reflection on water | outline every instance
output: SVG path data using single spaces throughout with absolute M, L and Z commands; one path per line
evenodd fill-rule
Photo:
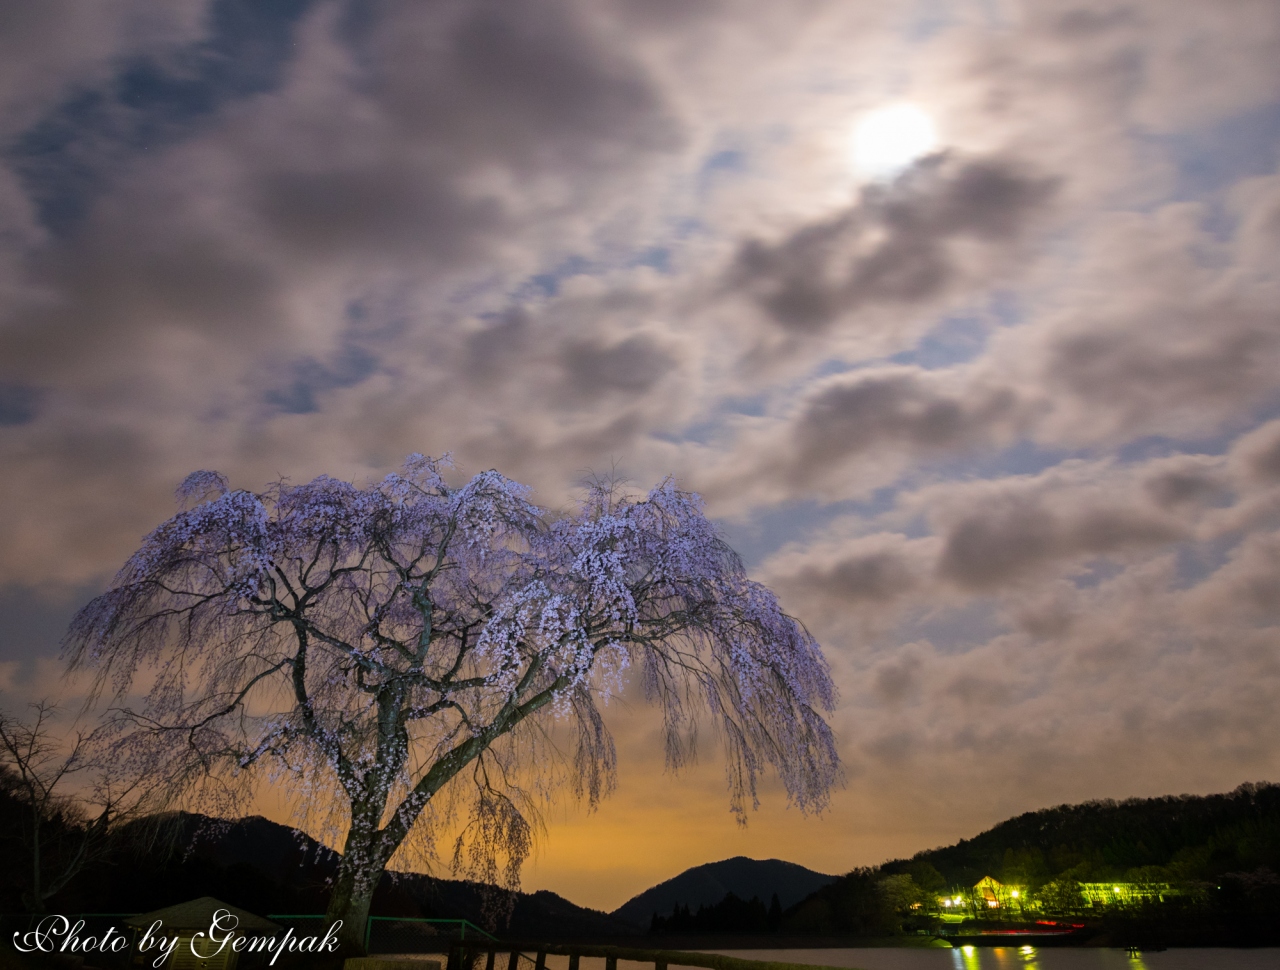
M 967 945 L 950 950 L 954 968 L 961 970 L 981 970 L 985 967 L 993 966 L 1010 970 L 1043 970 L 1036 948 L 1032 946 L 1023 946 L 1019 948 L 983 948 Z
M 871 948 L 760 950 L 719 950 L 715 952 L 747 959 L 796 963 L 855 970 L 1280 970 L 1280 949 L 1227 949 L 1223 948 L 1181 949 L 1131 954 L 1123 949 L 1053 947 L 984 947 L 964 946 L 956 948 Z
M 867 948 L 710 951 L 755 960 L 785 962 L 855 970 L 1280 970 L 1280 949 L 1180 949 L 1131 955 L 1123 949 L 1048 947 L 980 947 L 966 946 L 957 948 Z M 547 955 L 546 970 L 568 970 L 567 956 Z M 581 958 L 580 970 L 605 970 L 604 958 Z M 654 970 L 654 964 L 618 960 L 618 970 Z M 670 970 L 677 970 L 677 965 L 671 963 Z

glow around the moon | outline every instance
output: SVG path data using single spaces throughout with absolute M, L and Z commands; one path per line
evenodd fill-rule
M 919 107 L 909 104 L 900 104 L 873 111 L 859 121 L 854 130 L 852 142 L 852 159 L 859 173 L 875 178 L 891 177 L 934 149 L 938 143 L 937 130 L 932 118 Z

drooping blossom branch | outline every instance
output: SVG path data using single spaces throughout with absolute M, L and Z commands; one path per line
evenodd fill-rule
M 771 766 L 800 810 L 821 810 L 839 774 L 835 745 L 823 714 L 834 706 L 834 690 L 818 644 L 745 569 L 705 516 L 700 500 L 668 480 L 641 498 L 622 497 L 608 486 L 590 487 L 577 509 L 558 516 L 531 503 L 528 488 L 489 470 L 454 488 L 443 477 L 444 462 L 413 455 L 402 471 L 366 488 L 323 476 L 303 485 L 278 484 L 262 494 L 231 490 L 219 473 L 197 471 L 178 490 L 184 509 L 149 535 L 109 588 L 76 616 L 65 643 L 71 666 L 96 668 L 99 690 L 115 694 L 119 751 L 139 772 L 166 779 L 174 794 L 225 814 L 242 803 L 259 768 L 286 779 L 300 801 L 331 804 L 345 844 L 330 915 L 361 920 L 380 874 L 411 833 L 430 829 L 433 808 L 470 776 L 471 816 L 454 857 L 478 873 L 515 881 L 530 840 L 522 783 L 544 793 L 564 778 L 592 804 L 611 789 L 616 756 L 598 704 L 633 672 L 664 715 L 667 763 L 676 768 L 687 759 L 696 719 L 708 714 L 725 741 L 732 808 L 741 818 L 756 798 L 761 772 Z M 553 723 L 574 725 L 568 774 L 554 775 L 545 736 Z M 149 686 L 142 704 L 125 708 L 121 700 L 144 679 Z

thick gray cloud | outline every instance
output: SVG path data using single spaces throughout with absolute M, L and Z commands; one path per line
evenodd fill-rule
M 642 336 L 633 336 L 609 346 L 582 342 L 568 344 L 563 351 L 564 386 L 575 400 L 587 401 L 605 394 L 641 395 L 651 390 L 661 377 L 671 369 L 676 361 L 651 340 Z
M 87 528 L 96 507 L 50 494 L 57 464 L 83 465 L 105 495 L 146 465 L 156 476 L 134 494 L 149 506 L 106 543 L 122 550 L 145 522 L 167 512 L 168 480 L 187 464 L 212 464 L 215 450 L 262 482 L 283 471 L 280 456 L 299 446 L 359 474 L 366 447 L 377 464 L 401 450 L 448 449 L 487 433 L 461 417 L 470 407 L 447 382 L 458 339 L 440 315 L 458 285 L 502 290 L 584 241 L 576 228 L 544 252 L 541 238 L 553 222 L 564 228 L 580 218 L 579 207 L 609 208 L 610 181 L 679 145 L 679 128 L 645 70 L 570 4 L 545 3 L 525 6 L 454 4 L 410 11 L 394 5 L 350 28 L 332 5 L 320 5 L 296 27 L 297 45 L 278 89 L 227 103 L 164 152 L 111 159 L 112 177 L 69 238 L 56 244 L 33 236 L 0 329 L 7 426 L 24 425 L 27 435 L 2 443 L 11 462 L 36 451 L 46 457 L 10 482 L 20 504 L 40 503 L 74 530 Z M 674 365 L 669 346 L 649 335 L 613 330 L 606 319 L 581 330 L 542 326 L 521 369 L 539 399 L 563 410 L 611 396 L 616 408 L 585 431 L 599 438 L 599 424 L 617 429 L 604 448 L 633 439 L 640 423 L 626 411 Z M 333 450 L 336 398 L 346 397 L 353 417 L 365 407 L 349 399 L 381 374 L 397 386 L 401 409 L 432 388 L 411 429 L 398 414 L 372 442 L 363 430 Z M 34 549 L 15 522 L 4 524 L 14 562 L 64 562 L 70 577 L 112 568 Z M 272 417 L 320 412 L 304 444 L 274 445 L 299 433 Z M 459 430 L 424 442 L 421 428 L 435 417 Z M 474 302 L 444 314 L 466 319 Z M 529 410 L 503 397 L 494 408 Z M 103 98 L 119 94 L 112 82 L 104 82 Z M 86 449 L 85 440 L 115 444 Z
M 831 528 L 832 536 L 795 544 L 766 563 L 764 571 L 794 610 L 813 617 L 818 636 L 845 644 L 846 683 L 857 684 L 846 724 L 854 759 L 874 776 L 892 777 L 894 765 L 937 773 L 953 791 L 966 786 L 961 774 L 981 772 L 987 785 L 1006 785 L 987 764 L 1016 765 L 1020 776 L 1004 797 L 1036 797 L 1065 778 L 1086 787 L 1121 769 L 1138 790 L 1157 789 L 1175 774 L 1187 784 L 1205 783 L 1217 771 L 1266 775 L 1275 764 L 1270 738 L 1278 723 L 1271 698 L 1280 681 L 1280 618 L 1277 609 L 1275 520 L 1241 540 L 1232 513 L 1276 489 L 1247 470 L 1276 433 L 1271 427 L 1240 437 L 1224 456 L 1175 456 L 1131 464 L 1081 462 L 1000 482 L 954 482 L 922 488 L 876 519 L 848 517 Z M 996 626 L 942 643 L 918 636 L 922 621 L 962 629 L 962 614 L 985 600 Z M 889 560 L 903 579 L 891 585 L 840 582 L 843 573 L 859 575 L 859 565 Z M 918 522 L 926 514 L 929 534 L 912 539 L 891 529 Z M 875 623 L 857 624 L 855 617 L 877 615 Z M 861 575 L 885 575 L 882 565 Z
M 1002 257 L 1018 243 L 1053 197 L 1058 180 L 1026 171 L 1026 167 L 1002 158 L 963 160 L 942 155 L 924 160 L 889 188 L 869 187 L 852 207 L 816 224 L 802 227 L 775 244 L 752 239 L 741 247 L 730 271 L 729 285 L 749 293 L 781 329 L 801 333 L 820 332 L 868 305 L 911 305 L 934 301 L 958 285 L 967 274 L 964 258 L 952 251 L 954 245 L 974 242 L 1003 250 Z
M 565 319 L 540 319 L 522 310 L 508 313 L 468 335 L 459 354 L 465 369 L 476 385 L 498 392 L 523 378 L 542 384 L 544 403 L 559 409 L 573 410 L 611 397 L 625 401 L 642 399 L 679 365 L 674 354 L 650 334 L 614 335 L 572 313 Z
M 1019 431 L 1032 426 L 1037 415 L 1036 402 L 1023 400 L 1015 388 L 995 382 L 988 384 L 970 372 L 946 373 L 905 366 L 880 366 L 812 382 L 804 395 L 774 421 L 758 422 L 742 434 L 743 447 L 701 478 L 704 487 L 733 511 L 782 498 L 860 498 L 897 480 L 911 463 L 943 460 L 971 449 L 984 450 L 1011 442 Z
M 58 99 L 81 86 L 90 85 L 109 75 L 122 59 L 143 54 L 170 55 L 176 48 L 200 39 L 206 33 L 209 0 L 185 0 L 160 6 L 136 0 L 106 0 L 88 7 L 66 0 L 52 0 L 42 4 L 6 6 L 0 13 L 0 130 L 6 138 L 33 122 Z
M 550 164 L 579 167 L 596 160 L 609 161 L 630 150 L 670 146 L 679 132 L 663 111 L 658 91 L 624 50 L 608 47 L 590 33 L 582 11 L 568 5 L 543 2 L 512 7 L 498 2 L 453 4 L 442 25 L 412 14 L 405 21 L 385 20 L 380 36 L 363 51 L 380 66 L 375 87 L 408 126 L 452 137 L 450 149 L 472 144 L 503 164 L 538 169 Z M 422 90 L 423 71 L 440 78 L 438 91 Z M 424 53 L 436 51 L 444 56 L 437 66 Z
M 863 600 L 882 601 L 891 599 L 910 590 L 914 579 L 905 563 L 888 550 L 853 556 L 838 561 L 827 570 L 805 569 L 796 578 L 797 583 L 840 599 L 842 603 L 854 606 Z
M 1183 534 L 1177 523 L 1144 513 L 1140 508 L 1089 508 L 1074 514 L 1060 512 L 1021 495 L 984 496 L 979 507 L 961 516 L 947 529 L 945 547 L 938 567 L 941 575 L 965 589 L 993 589 L 1021 579 L 1043 564 L 1071 556 L 1111 553 L 1134 545 L 1169 543 Z
M 1280 484 L 1280 422 L 1274 421 L 1261 427 L 1241 441 L 1236 450 L 1236 457 L 1244 476 L 1249 480 L 1271 485 Z
M 911 539 L 899 533 L 848 534 L 837 523 L 823 538 L 807 543 L 797 543 L 771 557 L 763 568 L 769 583 L 781 591 L 796 614 L 827 627 L 839 627 L 843 621 L 864 631 L 884 628 L 886 621 L 895 620 L 904 603 L 932 584 L 932 572 L 937 555 L 937 542 L 935 538 Z
M 1184 509 L 1197 503 L 1211 502 L 1227 495 L 1226 483 L 1220 470 L 1196 456 L 1188 456 L 1173 461 L 1168 468 L 1152 474 L 1144 483 L 1145 491 L 1157 505 L 1167 509 Z
M 637 156 L 669 147 L 678 130 L 642 73 L 582 27 L 581 18 L 560 3 L 521 5 L 445 4 L 411 16 L 402 8 L 348 45 L 324 7 L 298 30 L 304 43 L 282 89 L 246 105 L 231 104 L 195 139 L 154 162 L 141 156 L 83 229 L 71 258 L 45 259 L 43 285 L 71 297 L 71 304 L 29 326 L 43 339 L 76 346 L 59 325 L 103 333 L 103 312 L 147 331 L 158 324 L 201 327 L 220 336 L 234 319 L 259 332 L 278 332 L 286 323 L 291 291 L 323 266 L 340 277 L 413 265 L 418 274 L 508 264 L 501 252 L 531 232 L 572 191 L 585 203 L 596 176 L 634 165 Z
M 21 638 L 101 582 L 172 507 L 172 488 L 193 467 L 219 467 L 245 488 L 324 472 L 360 480 L 382 475 L 409 451 L 454 452 L 465 471 L 497 466 L 559 505 L 586 473 L 613 468 L 643 486 L 675 471 L 748 544 L 756 571 L 825 642 L 845 700 L 837 718 L 852 783 L 823 836 L 782 816 L 762 823 L 759 847 L 721 841 L 720 777 L 699 776 L 688 798 L 635 790 L 591 823 L 606 833 L 687 833 L 661 872 L 652 851 L 590 901 L 610 906 L 709 852 L 780 851 L 818 868 L 861 864 L 969 834 L 1005 815 L 1062 800 L 1224 787 L 1276 773 L 1274 696 L 1280 681 L 1275 585 L 1280 494 L 1280 318 L 1280 8 L 1268 1 L 1069 0 L 956 7 L 936 22 L 903 5 L 808 0 L 788 5 L 565 0 L 353 4 L 329 0 L 239 21 L 229 3 L 104 3 L 49 3 L 0 15 L 0 581 L 30 608 L 1 622 Z M 940 144 L 896 178 L 870 183 L 850 164 L 850 132 L 866 111 L 904 100 L 932 113 Z M 0 657 L 2 703 L 64 686 L 44 635 Z M 621 733 L 647 779 L 647 728 Z M 551 866 L 538 884 L 573 892 L 580 875 Z
M 860 375 L 833 383 L 805 401 L 803 411 L 795 423 L 797 458 L 796 475 L 811 475 L 815 465 L 832 464 L 881 444 L 894 443 L 926 450 L 960 447 L 1013 411 L 1017 403 L 1012 394 L 1001 390 L 983 399 L 975 395 L 948 394 L 946 388 L 933 385 L 925 375 L 907 370 Z

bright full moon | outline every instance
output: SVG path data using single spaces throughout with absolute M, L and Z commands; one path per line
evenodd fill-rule
M 859 172 L 875 178 L 885 178 L 893 176 L 936 147 L 938 139 L 935 126 L 930 116 L 918 107 L 907 103 L 873 111 L 862 119 L 854 130 L 852 146 L 853 161 Z

